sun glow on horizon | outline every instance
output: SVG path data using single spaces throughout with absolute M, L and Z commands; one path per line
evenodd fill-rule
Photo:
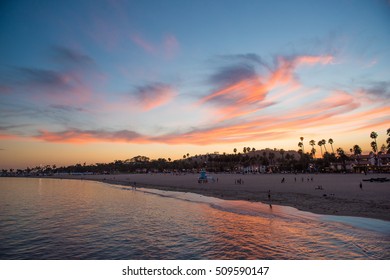
M 24 168 L 28 165 L 108 162 L 143 155 L 153 158 L 181 158 L 183 154 L 232 153 L 233 149 L 245 147 L 298 150 L 299 137 L 304 136 L 307 148 L 309 141 L 333 138 L 336 146 L 348 151 L 355 144 L 361 145 L 364 153 L 371 151 L 369 133 L 378 131 L 378 146 L 385 144 L 386 132 L 390 125 L 389 35 L 390 5 L 378 1 L 370 4 L 360 1 L 353 3 L 334 1 L 315 10 L 302 3 L 282 2 L 284 9 L 280 10 L 280 3 L 265 3 L 250 0 L 246 5 L 228 0 L 230 4 L 205 10 L 201 3 L 177 3 L 173 0 L 167 2 L 174 4 L 157 8 L 155 2 L 103 2 L 102 6 L 73 1 L 43 2 L 38 12 L 31 2 L 7 3 L 0 36 L 7 42 L 0 53 L 0 164 L 2 168 Z M 281 19 L 278 25 L 268 28 L 276 16 Z M 32 10 L 30 16 L 21 18 L 24 10 Z M 152 21 L 145 16 L 151 11 L 154 16 Z M 333 15 L 336 8 L 343 17 Z

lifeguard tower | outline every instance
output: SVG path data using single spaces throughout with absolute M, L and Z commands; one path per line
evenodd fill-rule
M 208 182 L 208 178 L 207 177 L 206 172 L 205 170 L 201 170 L 200 173 L 200 175 L 198 179 L 198 183 L 206 183 Z

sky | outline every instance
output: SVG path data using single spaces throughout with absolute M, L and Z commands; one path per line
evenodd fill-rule
M 23 168 L 49 164 L 60 166 L 86 162 L 90 164 L 129 159 L 137 155 L 144 155 L 153 159 L 162 158 L 177 159 L 188 153 L 192 155 L 218 152 L 232 153 L 234 148 L 253 147 L 257 150 L 271 148 L 299 150 L 298 143 L 302 136 L 305 152 L 310 149 L 309 140 L 334 139 L 334 149 L 340 147 L 347 151 L 357 143 L 365 153 L 370 151 L 371 131 L 377 131 L 379 147 L 387 140 L 386 131 L 390 126 L 390 0 L 357 1 L 351 0 L 324 1 L 206 0 L 62 1 L 6 0 L 0 2 L 0 168 Z M 315 146 L 320 157 L 320 147 Z

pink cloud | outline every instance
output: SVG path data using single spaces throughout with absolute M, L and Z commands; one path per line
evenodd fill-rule
M 148 111 L 158 107 L 166 104 L 172 100 L 176 95 L 176 93 L 172 86 L 165 84 L 159 83 L 150 84 L 145 86 L 139 87 L 137 89 L 133 94 L 137 102 L 141 107 L 144 111 Z
M 57 46 L 52 48 L 51 58 L 55 64 L 55 67 L 51 69 L 24 67 L 15 68 L 10 74 L 11 79 L 7 87 L 13 95 L 31 100 L 41 104 L 83 105 L 92 102 L 95 90 L 95 86 L 102 84 L 103 80 L 103 76 L 100 72 L 93 58 L 83 53 L 76 50 L 61 46 Z
M 203 106 L 210 110 L 212 117 L 207 124 L 200 127 L 158 135 L 146 135 L 133 131 L 126 130 L 110 131 L 102 129 L 95 129 L 85 130 L 72 128 L 57 132 L 41 130 L 35 138 L 50 142 L 80 143 L 103 142 L 146 143 L 185 144 L 203 145 L 223 143 L 231 143 L 278 139 L 295 135 L 297 130 L 313 130 L 317 131 L 323 128 L 333 128 L 338 129 L 339 124 L 343 124 L 343 131 L 353 131 L 386 124 L 389 107 L 380 105 L 372 106 L 376 103 L 368 97 L 385 99 L 388 94 L 388 84 L 376 84 L 370 91 L 359 90 L 355 92 L 348 92 L 344 90 L 330 90 L 305 87 L 299 80 L 296 73 L 297 66 L 305 65 L 330 64 L 334 59 L 330 56 L 302 56 L 289 59 L 282 57 L 278 58 L 274 67 L 267 67 L 260 75 L 255 68 L 247 65 L 221 68 L 217 74 L 210 79 L 213 89 L 206 95 L 199 99 L 196 106 Z M 136 88 L 131 94 L 132 100 L 145 112 L 167 104 L 178 94 L 171 85 L 159 83 L 152 83 Z M 89 88 L 85 87 L 81 77 L 71 72 L 51 73 L 42 72 L 33 79 L 37 83 L 61 85 L 65 88 L 69 87 L 71 94 L 79 94 L 88 97 Z M 371 101 L 370 106 L 364 106 L 363 97 Z M 262 111 L 270 106 L 276 106 L 275 110 Z M 310 98 L 311 92 L 316 92 L 317 99 Z M 114 102 L 105 106 L 111 106 L 122 105 Z M 277 107 L 279 103 L 289 105 Z
M 49 142 L 54 142 L 71 143 L 82 144 L 96 142 L 128 142 L 143 143 L 148 142 L 146 138 L 139 134 L 133 131 L 125 130 L 116 131 L 94 130 L 69 129 L 64 131 L 56 132 L 50 132 L 45 130 L 41 130 L 35 138 Z
M 171 35 L 173 34 L 169 34 L 164 37 L 164 42 L 163 42 L 165 57 L 171 59 L 169 58 L 173 58 L 176 55 L 179 50 L 179 43 L 175 36 Z
M 171 34 L 169 34 L 165 35 L 162 42 L 157 44 L 154 44 L 147 40 L 139 34 L 135 33 L 130 34 L 130 39 L 147 53 L 160 56 L 169 59 L 173 58 L 178 52 L 179 50 L 179 43 L 175 36 Z
M 20 137 L 15 135 L 10 134 L 6 134 L 0 133 L 0 140 L 16 139 Z
M 342 132 L 367 130 L 371 127 L 376 127 L 385 125 L 388 121 L 387 114 L 389 108 L 367 108 L 363 109 L 359 107 L 359 103 L 353 100 L 353 96 L 345 92 L 334 92 L 325 99 L 314 104 L 308 110 L 296 109 L 280 114 L 265 115 L 256 117 L 252 120 L 241 121 L 235 120 L 216 123 L 211 123 L 208 127 L 196 128 L 184 132 L 170 133 L 162 135 L 142 135 L 134 131 L 123 130 L 117 131 L 71 129 L 58 132 L 51 132 L 42 130 L 36 138 L 50 142 L 82 143 L 101 142 L 115 142 L 136 143 L 143 144 L 147 143 L 184 144 L 203 145 L 223 143 L 232 143 L 264 140 L 273 140 L 291 136 L 296 134 L 296 130 L 313 128 L 316 131 L 326 128 L 332 127 L 335 129 L 339 124 L 343 124 Z
M 247 67 L 243 67 L 239 65 L 235 68 L 223 68 L 221 73 L 215 75 L 214 80 L 223 85 L 218 89 L 200 99 L 197 105 L 210 104 L 215 105 L 216 115 L 219 115 L 218 121 L 237 118 L 236 117 L 252 114 L 258 112 L 267 107 L 275 104 L 276 100 L 267 100 L 267 96 L 271 91 L 281 87 L 288 87 L 285 93 L 297 90 L 301 86 L 294 76 L 295 70 L 299 65 L 306 64 L 329 64 L 334 58 L 330 56 L 300 56 L 292 59 L 287 59 L 283 57 L 278 57 L 277 62 L 276 69 L 273 70 L 269 69 L 268 73 L 261 75 L 255 73 L 253 68 Z
M 156 52 L 156 47 L 152 44 L 149 42 L 148 42 L 138 34 L 133 33 L 133 34 L 130 35 L 130 39 L 137 45 L 142 48 L 145 52 L 153 54 L 157 53 Z
M 297 65 L 306 64 L 329 64 L 333 62 L 334 58 L 333 56 L 327 55 L 325 56 L 300 56 L 294 59 L 294 63 Z

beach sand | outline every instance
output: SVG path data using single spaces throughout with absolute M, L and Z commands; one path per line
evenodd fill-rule
M 71 175 L 55 176 L 59 178 L 80 179 L 100 181 L 105 183 L 158 189 L 162 190 L 188 192 L 225 199 L 234 200 L 258 201 L 270 204 L 291 206 L 301 210 L 319 214 L 365 217 L 390 221 L 390 182 L 366 182 L 361 180 L 370 178 L 385 177 L 390 178 L 387 174 L 295 174 L 207 174 L 214 178 L 214 183 L 211 179 L 208 183 L 198 184 L 199 174 L 116 174 L 114 175 Z M 241 179 L 242 184 L 236 183 Z M 362 190 L 359 186 L 362 181 Z M 270 200 L 268 195 L 270 190 Z

